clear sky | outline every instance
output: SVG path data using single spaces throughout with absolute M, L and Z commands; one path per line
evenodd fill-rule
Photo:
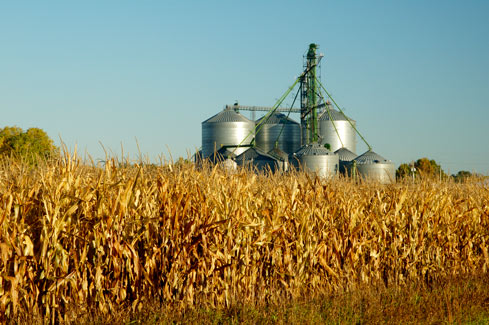
M 103 145 L 114 154 L 120 155 L 121 147 L 135 159 L 138 154 L 136 138 L 142 153 L 155 160 L 160 154 L 186 157 L 201 145 L 201 122 L 236 100 L 245 105 L 271 106 L 293 82 L 302 70 L 302 56 L 311 42 L 317 43 L 325 56 L 322 62 L 322 80 L 335 99 L 356 122 L 374 150 L 398 165 L 422 157 L 436 159 L 446 171 L 468 170 L 489 174 L 489 1 L 415 0 L 401 1 L 126 1 L 0 1 L 0 126 L 41 127 L 59 144 L 61 138 L 71 150 L 77 145 L 80 152 L 87 152 L 95 159 L 104 157 Z M 367 148 L 359 142 L 358 154 Z

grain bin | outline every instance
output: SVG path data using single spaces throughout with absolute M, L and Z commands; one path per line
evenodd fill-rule
M 340 173 L 345 174 L 346 174 L 346 165 L 351 161 L 357 157 L 356 154 L 355 154 L 346 148 L 343 147 L 335 151 L 335 154 L 337 154 L 339 159 L 339 169 Z
M 203 161 L 202 150 L 198 150 L 192 157 L 192 160 L 196 165 L 201 166 Z
M 270 151 L 267 153 L 276 159 L 280 171 L 287 171 L 289 166 L 289 159 L 288 161 L 289 154 L 285 152 L 278 148 L 275 148 Z
M 353 175 L 357 174 L 365 179 L 369 179 L 377 181 L 383 184 L 389 184 L 395 182 L 395 166 L 391 161 L 384 158 L 373 151 L 370 150 L 357 157 L 347 164 L 347 171 L 349 175 Z
M 356 154 L 356 132 L 353 126 L 356 126 L 356 122 L 337 110 L 333 109 L 330 104 L 328 107 L 319 118 L 319 128 L 320 144 L 324 144 L 329 143 L 331 151 L 335 151 L 343 147 Z
M 213 153 L 208 157 L 209 161 L 220 166 L 225 170 L 230 171 L 236 170 L 237 168 L 237 164 L 234 159 L 236 158 L 236 155 L 232 152 L 232 148 L 221 147 L 220 149 Z
M 311 143 L 302 147 L 289 158 L 290 163 L 297 168 L 302 168 L 303 170 L 316 173 L 320 178 L 328 178 L 337 174 L 339 166 L 339 160 L 338 156 L 321 145 L 317 143 Z
M 275 142 L 278 141 L 278 148 L 287 153 L 290 154 L 296 151 L 300 148 L 300 133 L 301 131 L 300 124 L 281 113 L 275 112 L 266 119 L 266 115 L 255 122 L 257 126 L 262 123 L 256 130 L 256 136 L 255 140 L 256 146 L 266 152 L 268 152 L 275 148 Z
M 207 157 L 212 163 L 217 164 L 222 162 L 228 159 L 232 159 L 232 160 L 236 158 L 236 154 L 233 153 L 233 148 L 222 147 Z M 244 148 L 247 149 L 249 148 Z
M 238 166 L 246 167 L 255 168 L 260 171 L 271 170 L 273 172 L 281 169 L 276 158 L 264 152 L 258 148 L 252 147 L 247 150 L 236 157 L 235 160 Z
M 219 150 L 222 146 L 232 146 L 245 145 L 245 147 L 231 148 L 230 149 L 234 154 L 238 155 L 244 152 L 253 139 L 255 123 L 242 115 L 231 108 L 226 108 L 226 109 L 206 120 L 202 124 L 202 155 L 206 158 L 212 155 L 215 151 Z

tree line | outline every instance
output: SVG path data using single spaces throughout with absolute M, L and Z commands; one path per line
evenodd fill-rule
M 401 179 L 408 177 L 434 178 L 445 179 L 451 177 L 457 182 L 462 182 L 469 178 L 473 176 L 481 176 L 479 175 L 473 175 L 471 172 L 463 170 L 458 172 L 457 174 L 447 175 L 440 165 L 435 160 L 424 157 L 410 163 L 402 163 L 396 171 L 396 178 Z

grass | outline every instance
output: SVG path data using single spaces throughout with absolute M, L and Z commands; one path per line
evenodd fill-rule
M 462 324 L 487 324 L 489 320 L 489 282 L 486 275 L 451 278 L 437 283 L 433 287 L 387 288 L 382 284 L 359 288 L 352 291 L 332 294 L 310 299 L 306 297 L 293 300 L 284 300 L 277 304 L 254 306 L 237 304 L 226 308 L 214 308 L 196 307 L 180 310 L 154 301 L 148 302 L 141 311 L 134 312 L 128 309 L 120 309 L 107 316 L 96 312 L 91 315 L 79 315 L 74 323 L 83 324 L 89 323 L 98 324 L 120 323 L 129 324 L 193 324 L 197 323 L 208 324 L 331 324 L 442 324 L 447 323 Z

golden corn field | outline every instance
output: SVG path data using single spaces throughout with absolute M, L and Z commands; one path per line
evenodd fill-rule
M 148 298 L 185 309 L 193 306 L 224 307 L 237 303 L 256 304 L 351 289 L 359 285 L 379 283 L 394 287 L 417 283 L 427 286 L 434 280 L 454 275 L 487 273 L 489 265 L 489 188 L 481 182 L 471 181 L 462 184 L 427 180 L 386 185 L 365 182 L 358 184 L 345 179 L 323 180 L 302 173 L 262 175 L 245 170 L 230 173 L 215 167 L 197 168 L 191 164 L 157 166 L 141 164 L 127 165 L 110 159 L 103 167 L 82 164 L 76 155 L 66 155 L 58 160 L 42 164 L 35 168 L 10 160 L 2 161 L 0 168 L 0 315 L 5 322 L 23 314 L 34 315 L 51 322 L 70 321 L 80 312 L 92 310 L 108 314 L 123 305 L 137 311 Z

